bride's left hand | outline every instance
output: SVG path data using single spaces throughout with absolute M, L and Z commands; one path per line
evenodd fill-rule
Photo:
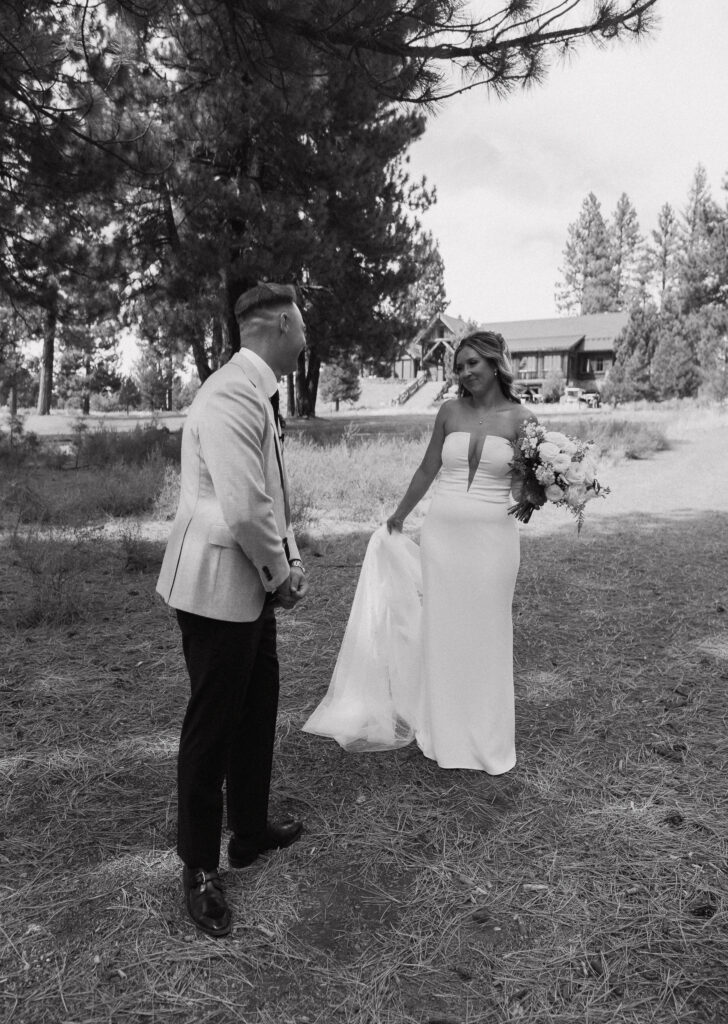
M 394 530 L 401 532 L 403 528 L 404 518 L 395 514 L 389 517 L 386 522 L 388 533 L 391 534 Z

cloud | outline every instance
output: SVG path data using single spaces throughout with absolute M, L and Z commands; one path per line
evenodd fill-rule
M 452 311 L 487 320 L 556 315 L 553 295 L 568 225 L 577 217 L 583 198 L 592 190 L 601 202 L 605 217 L 610 216 L 622 191 L 628 194 L 636 207 L 644 235 L 650 231 L 664 202 L 682 209 L 696 164 L 704 163 L 717 193 L 721 177 L 728 168 L 723 131 L 728 77 L 726 0 L 698 0 L 689 6 L 677 0 L 661 0 L 662 29 L 652 40 L 640 45 L 609 46 L 602 51 L 586 45 L 569 65 L 554 68 L 544 85 L 499 102 L 478 89 L 446 102 L 412 152 L 413 177 L 424 173 L 438 189 L 438 204 L 425 216 L 425 225 L 438 237 L 446 268 L 446 283 Z

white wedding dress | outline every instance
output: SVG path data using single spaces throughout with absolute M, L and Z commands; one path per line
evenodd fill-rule
M 414 738 L 424 754 L 442 767 L 483 770 L 496 776 L 515 766 L 513 670 L 512 665 L 512 600 L 519 563 L 519 534 L 515 519 L 508 515 L 513 450 L 509 440 L 492 434 L 482 439 L 463 431 L 447 434 L 442 451 L 442 468 L 422 531 L 420 548 L 404 536 L 379 528 L 370 539 L 345 635 L 328 692 L 303 727 L 305 731 L 334 738 L 348 750 L 380 750 L 403 746 Z

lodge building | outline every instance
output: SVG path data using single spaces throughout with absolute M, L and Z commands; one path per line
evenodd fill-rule
M 588 391 L 599 391 L 614 360 L 614 342 L 627 323 L 628 315 L 625 311 L 569 317 L 485 323 L 478 325 L 480 329 L 494 331 L 503 335 L 511 353 L 516 379 L 521 386 L 535 394 L 539 393 L 548 374 L 556 372 L 564 377 L 567 386 L 581 387 Z M 393 366 L 394 375 L 404 380 L 413 379 L 421 372 L 426 372 L 431 380 L 447 380 L 451 376 L 454 350 L 460 338 L 475 326 L 461 319 L 442 313 L 434 317 L 403 351 Z

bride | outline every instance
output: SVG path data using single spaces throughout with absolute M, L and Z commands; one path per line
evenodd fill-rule
M 369 542 L 343 643 L 328 692 L 303 727 L 308 732 L 332 737 L 349 749 L 389 749 L 415 740 L 424 754 L 442 767 L 483 770 L 494 775 L 509 771 L 516 764 L 512 648 L 512 601 L 519 564 L 519 534 L 515 519 L 507 514 L 512 489 L 518 498 L 519 482 L 512 479 L 513 446 L 523 422 L 533 418 L 517 397 L 507 346 L 501 335 L 477 330 L 461 339 L 453 358 L 461 395 L 440 407 L 426 453 L 397 508 Z M 423 527 L 420 548 L 401 533 L 404 521 L 440 474 Z

